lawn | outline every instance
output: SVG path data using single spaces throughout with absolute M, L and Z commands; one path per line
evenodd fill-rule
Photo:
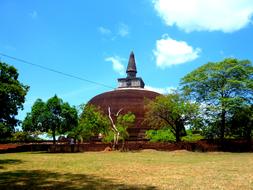
M 253 189 L 253 153 L 220 153 L 215 152 L 205 153 L 181 151 L 165 152 L 146 150 L 145 151 L 121 153 L 122 152 L 92 152 L 68 154 L 54 154 L 40 152 L 0 154 L 0 189 L 55 189 L 59 190 L 64 189 L 90 189 L 88 190 L 97 189 L 237 189 Z

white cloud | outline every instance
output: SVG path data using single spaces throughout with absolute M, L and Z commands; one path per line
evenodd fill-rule
M 105 58 L 105 61 L 110 62 L 112 62 L 113 70 L 120 74 L 120 75 L 124 75 L 125 71 L 124 64 L 123 66 L 122 62 L 124 59 L 117 56 L 113 56 Z
M 155 9 L 168 26 L 175 25 L 181 29 L 187 32 L 196 31 L 214 31 L 233 32 L 239 30 L 247 25 L 251 22 L 251 18 L 253 14 L 253 0 L 175 0 L 153 0 L 154 7 Z
M 156 48 L 153 52 L 155 56 L 156 60 L 156 65 L 161 68 L 165 68 L 174 65 L 180 64 L 192 61 L 199 57 L 199 53 L 201 52 L 201 49 L 197 48 L 194 49 L 193 47 L 189 46 L 186 42 L 182 41 L 177 41 L 171 38 L 167 35 L 163 35 L 162 39 L 156 41 Z
M 123 23 L 120 23 L 119 26 L 118 31 L 118 35 L 122 37 L 125 37 L 129 35 L 129 26 Z
M 101 25 L 98 29 L 101 34 L 106 35 L 110 35 L 111 34 L 111 30 L 102 26 Z
M 37 10 L 36 12 L 35 10 L 29 13 L 29 14 L 32 19 L 36 19 L 38 16 Z
M 148 90 L 157 92 L 161 94 L 168 94 L 174 91 L 175 90 L 177 89 L 175 87 L 171 87 L 159 88 L 148 86 L 146 84 L 145 89 L 147 89 Z

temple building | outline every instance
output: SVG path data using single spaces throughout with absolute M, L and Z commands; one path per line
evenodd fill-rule
M 91 99 L 89 103 L 94 105 L 100 107 L 102 111 L 106 114 L 108 114 L 108 107 L 110 107 L 112 113 L 116 114 L 121 108 L 122 110 L 121 114 L 126 114 L 124 113 L 132 112 L 136 117 L 135 121 L 134 126 L 128 129 L 130 139 L 140 139 L 144 138 L 146 130 L 150 128 L 143 123 L 145 113 L 144 102 L 145 99 L 151 99 L 151 100 L 160 95 L 159 93 L 144 89 L 145 84 L 141 77 L 136 77 L 137 71 L 135 59 L 133 51 L 131 52 L 126 72 L 127 75 L 126 78 L 118 78 L 118 86 L 115 90 L 103 93 L 96 96 Z

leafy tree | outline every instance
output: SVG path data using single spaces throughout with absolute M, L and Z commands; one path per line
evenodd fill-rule
M 110 120 L 111 123 L 111 127 L 109 133 L 106 138 L 112 141 L 113 138 L 113 149 L 113 150 L 118 149 L 118 144 L 119 140 L 122 140 L 122 150 L 124 149 L 125 141 L 125 140 L 129 135 L 127 129 L 129 127 L 133 124 L 135 120 L 135 116 L 133 113 L 129 112 L 128 113 L 123 115 L 119 113 L 123 110 L 123 108 L 119 109 L 116 114 L 111 112 L 111 110 L 109 106 L 108 108 L 108 116 Z M 110 137 L 114 136 L 111 139 Z
M 210 62 L 202 66 L 188 74 L 183 78 L 181 82 L 182 88 L 187 96 L 189 96 L 191 99 L 201 103 L 204 105 L 205 109 L 209 111 L 209 114 L 204 115 L 212 121 L 212 125 L 216 127 L 219 136 L 222 141 L 224 138 L 226 127 L 226 123 L 231 115 L 231 110 L 236 107 L 238 107 L 242 104 L 252 104 L 253 92 L 253 68 L 251 63 L 247 60 L 239 60 L 230 58 L 224 60 L 220 62 Z
M 134 114 L 130 113 L 124 114 L 123 115 L 119 114 L 113 115 L 110 113 L 108 118 L 100 109 L 100 108 L 90 104 L 87 104 L 82 106 L 82 112 L 80 116 L 79 117 L 79 122 L 78 126 L 74 131 L 72 134 L 74 137 L 86 140 L 92 139 L 90 138 L 95 137 L 101 136 L 105 142 L 110 142 L 114 141 L 113 147 L 117 146 L 117 141 L 115 141 L 115 137 L 116 135 L 118 140 L 119 139 L 123 141 L 123 146 L 121 147 L 124 147 L 124 142 L 125 140 L 128 136 L 127 128 L 131 126 L 134 122 L 135 118 Z M 110 121 L 111 119 L 111 123 L 110 125 Z
M 51 98 L 46 102 L 44 102 L 40 99 L 36 100 L 32 108 L 32 110 L 30 114 L 29 112 L 23 122 L 22 127 L 24 131 L 32 132 L 37 131 L 43 132 L 52 133 L 54 143 L 55 145 L 56 138 L 55 140 L 56 133 L 61 134 L 63 134 L 69 131 L 70 131 L 77 126 L 78 118 L 77 111 L 75 107 L 71 107 L 70 105 L 59 98 L 55 95 L 55 96 Z
M 45 118 L 46 111 L 47 111 L 46 107 L 46 103 L 41 100 L 42 99 L 37 99 L 33 105 L 31 109 L 31 112 L 27 114 L 25 118 L 22 123 L 22 128 L 24 131 L 31 132 L 35 132 L 39 131 L 43 132 L 47 132 L 48 129 L 46 125 L 42 125 L 42 119 Z M 44 121 L 43 123 L 45 123 Z
M 119 136 L 119 140 L 122 140 L 122 145 L 121 149 L 124 150 L 125 146 L 125 141 L 129 136 L 129 134 L 127 130 L 129 127 L 133 126 L 135 119 L 135 115 L 133 113 L 129 112 L 126 114 L 122 114 L 124 115 L 120 114 L 121 115 L 117 116 L 117 121 L 115 125 L 117 130 L 118 130 Z M 118 145 L 114 145 L 114 147 L 116 146 Z
M 186 135 L 185 128 L 186 125 L 192 126 L 195 124 L 197 113 L 198 115 L 198 105 L 189 101 L 184 100 L 184 98 L 178 93 L 174 92 L 174 93 L 166 95 L 167 96 L 159 96 L 153 101 L 148 101 L 146 105 L 147 113 L 146 111 L 144 122 L 146 123 L 153 128 L 159 129 L 168 128 L 176 138 L 176 142 L 180 141 L 182 136 Z
M 29 87 L 19 82 L 18 77 L 19 75 L 17 69 L 12 66 L 10 66 L 5 63 L 0 62 L 0 116 L 0 138 L 5 138 L 9 136 L 14 131 L 14 127 L 18 124 L 18 120 L 14 117 L 18 114 L 18 109 L 23 109 L 23 104 L 25 101 L 25 97 L 28 91 Z
M 74 130 L 72 134 L 77 138 L 81 139 L 88 140 L 92 137 L 95 137 L 99 135 L 99 134 L 103 134 L 107 133 L 108 129 L 110 124 L 108 119 L 102 112 L 99 108 L 93 105 L 89 104 L 85 105 L 83 105 L 81 106 L 82 112 L 79 117 L 78 127 L 75 129 Z

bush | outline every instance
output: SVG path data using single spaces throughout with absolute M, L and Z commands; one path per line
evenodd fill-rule
M 186 130 L 188 131 L 186 131 L 187 135 L 183 137 L 182 136 L 182 141 L 193 142 L 203 139 L 205 138 L 201 135 L 201 131 Z
M 159 130 L 150 130 L 146 131 L 146 138 L 150 140 L 150 142 L 175 142 L 176 140 L 176 139 L 172 132 L 168 129 L 161 129 Z
M 114 138 L 114 133 L 111 131 L 110 131 L 105 135 L 104 136 L 102 139 L 102 142 L 107 143 L 113 142 Z

